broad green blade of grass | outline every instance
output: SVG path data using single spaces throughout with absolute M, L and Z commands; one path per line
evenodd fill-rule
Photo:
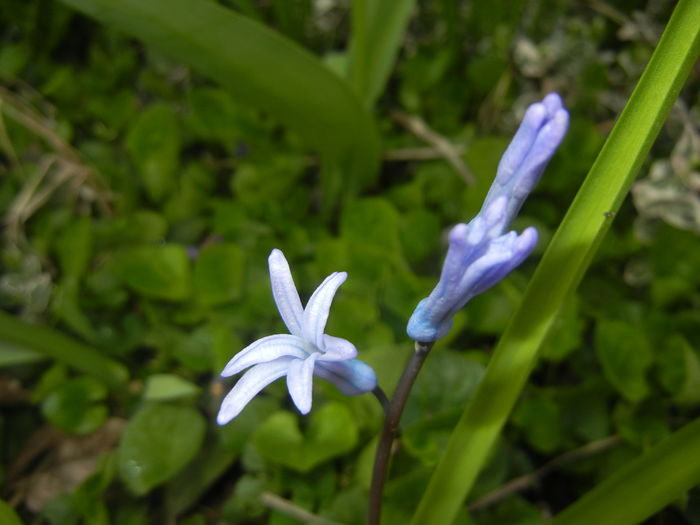
M 326 68 L 321 61 L 288 39 L 260 24 L 214 2 L 197 0 L 61 0 L 66 4 L 144 41 L 225 86 L 240 102 L 266 111 L 275 119 L 293 129 L 321 154 L 323 159 L 341 167 L 345 175 L 355 179 L 353 186 L 362 186 L 362 181 L 371 181 L 378 168 L 380 146 L 376 124 L 348 83 Z
M 596 523 L 613 523 L 617 525 L 634 525 L 641 522 L 665 506 L 682 497 L 685 492 L 700 482 L 700 456 L 696 453 L 700 441 L 700 419 L 696 419 L 661 442 L 650 450 L 628 464 L 598 485 L 591 491 L 552 520 L 549 525 L 586 525 Z
M 128 372 L 123 365 L 102 355 L 98 351 L 83 344 L 47 326 L 30 324 L 22 321 L 0 311 L 0 341 L 6 342 L 23 347 L 49 357 L 101 380 L 111 387 L 120 388 L 124 386 L 128 379 Z
M 352 37 L 350 47 L 350 56 L 349 71 L 351 83 L 354 85 L 367 107 L 371 107 L 382 92 L 389 77 L 405 33 L 408 21 L 415 4 L 415 0 L 380 1 L 364 0 L 354 0 L 351 5 L 352 11 Z
M 696 0 L 681 0 L 677 5 L 666 29 L 647 67 L 541 261 L 518 309 L 496 348 L 483 380 L 454 430 L 447 448 L 436 469 L 411 523 L 415 525 L 430 523 L 450 524 L 458 512 L 493 446 L 536 361 L 537 353 L 563 302 L 579 283 L 614 215 L 625 196 L 700 52 L 700 3 Z

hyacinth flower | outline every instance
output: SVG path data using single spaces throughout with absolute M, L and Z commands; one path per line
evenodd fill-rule
M 354 345 L 345 339 L 334 337 L 324 333 L 331 305 L 336 292 L 348 275 L 344 272 L 335 272 L 327 277 L 311 296 L 305 308 L 303 308 L 286 259 L 280 250 L 274 248 L 268 260 L 273 297 L 282 318 L 290 333 L 267 336 L 254 342 L 235 355 L 221 373 L 221 377 L 229 377 L 249 368 L 223 400 L 216 421 L 221 425 L 226 424 L 238 415 L 251 399 L 273 381 L 286 375 L 288 391 L 295 405 L 302 414 L 309 413 L 312 403 L 312 379 L 315 375 L 331 382 L 345 395 L 357 395 L 373 391 L 377 384 L 376 374 L 370 366 L 356 359 L 357 351 Z
M 449 234 L 449 246 L 439 282 L 430 295 L 418 304 L 408 323 L 407 332 L 412 339 L 421 342 L 433 342 L 445 336 L 452 326 L 453 317 L 470 299 L 486 290 L 504 278 L 532 252 L 537 242 L 537 230 L 531 226 L 518 235 L 515 231 L 504 232 L 519 211 L 525 199 L 538 182 L 546 165 L 561 142 L 567 130 L 569 117 L 559 95 L 553 93 L 528 108 L 520 126 L 499 164 L 496 177 L 477 216 L 467 224 L 462 223 L 455 226 Z

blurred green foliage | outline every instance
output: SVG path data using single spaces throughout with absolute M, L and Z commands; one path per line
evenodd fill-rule
M 272 247 L 284 250 L 304 299 L 333 270 L 349 271 L 329 319 L 328 333 L 350 339 L 390 392 L 412 347 L 404 335 L 407 317 L 437 279 L 447 227 L 476 213 L 522 110 L 547 90 L 560 91 L 573 113 L 570 133 L 514 227 L 538 226 L 542 247 L 558 224 L 646 61 L 674 3 L 622 0 L 575 5 L 564 1 L 416 2 L 383 91 L 352 75 L 348 5 L 341 2 L 222 0 L 221 7 L 262 23 L 317 58 L 333 80 L 369 89 L 354 95 L 383 134 L 382 169 L 353 185 L 300 130 L 266 106 L 253 106 L 227 85 L 156 47 L 96 22 L 54 0 L 4 0 L 0 25 L 0 207 L 4 212 L 0 284 L 0 491 L 27 523 L 67 524 L 232 523 L 295 523 L 260 497 L 271 492 L 325 518 L 349 525 L 363 523 L 375 435 L 381 423 L 381 409 L 372 397 L 346 398 L 328 384 L 316 382 L 313 413 L 302 419 L 291 407 L 283 382 L 273 384 L 226 428 L 213 424 L 218 404 L 232 383 L 217 376 L 230 357 L 255 338 L 284 331 L 271 298 L 265 261 Z M 668 218 L 685 214 L 685 200 L 667 201 L 659 190 L 655 202 L 665 204 L 662 218 L 647 206 L 624 205 L 577 296 L 566 305 L 544 348 L 541 361 L 474 492 L 470 505 L 511 479 L 530 472 L 566 452 L 610 436 L 620 436 L 614 445 L 581 457 L 509 498 L 492 502 L 459 522 L 482 525 L 539 523 L 696 414 L 700 393 L 699 230 L 676 228 Z M 535 264 L 534 258 L 499 286 L 470 303 L 428 361 L 406 409 L 401 446 L 394 459 L 384 515 L 387 524 L 407 522 L 452 427 L 483 373 L 491 348 L 517 304 Z M 698 137 L 697 72 L 652 153 L 655 161 L 668 160 L 691 198 L 697 198 L 699 146 L 677 147 L 682 136 Z M 420 118 L 450 143 L 477 183 L 468 186 L 432 143 L 401 126 L 396 110 Z M 700 518 L 699 494 L 695 490 L 649 523 L 697 523 Z M 291 92 L 287 100 L 324 98 L 325 91 Z M 13 510 L 0 500 L 0 523 L 17 521 Z M 341 119 L 324 132 L 330 136 L 345 125 Z M 390 41 L 378 61 L 391 56 Z

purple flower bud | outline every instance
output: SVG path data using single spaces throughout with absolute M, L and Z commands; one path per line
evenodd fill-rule
M 537 231 L 531 226 L 518 235 L 513 231 L 503 233 L 518 212 L 527 196 L 537 183 L 547 163 L 560 143 L 568 127 L 568 115 L 558 94 L 548 94 L 541 103 L 530 105 L 514 138 L 501 159 L 495 180 L 478 215 L 467 224 L 458 224 L 450 231 L 448 251 L 438 284 L 427 298 L 421 301 L 409 320 L 407 332 L 412 339 L 424 342 L 435 341 L 447 334 L 452 325 L 454 315 L 473 297 L 483 292 L 504 278 L 530 254 L 537 242 Z

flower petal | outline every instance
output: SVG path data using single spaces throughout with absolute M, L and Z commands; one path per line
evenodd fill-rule
M 332 383 L 345 395 L 358 395 L 370 392 L 377 386 L 377 376 L 371 366 L 359 360 L 354 359 L 349 361 L 327 362 L 317 362 L 314 370 L 314 374 Z
M 347 272 L 334 272 L 325 279 L 312 295 L 308 302 L 304 311 L 303 322 L 303 328 L 304 338 L 316 345 L 319 349 L 323 349 L 323 338 L 325 326 L 328 318 L 330 308 L 335 294 L 339 286 L 347 279 Z
M 217 417 L 217 424 L 223 425 L 234 419 L 250 401 L 256 395 L 265 387 L 275 380 L 285 375 L 293 358 L 284 357 L 273 361 L 257 365 L 252 368 L 241 377 L 224 399 Z
M 563 109 L 559 109 L 549 117 L 547 121 L 539 130 L 535 141 L 527 155 L 523 160 L 515 179 L 512 191 L 513 198 L 518 202 L 522 202 L 532 190 L 539 180 L 547 164 L 561 142 L 568 128 L 569 118 L 568 112 Z
M 287 334 L 277 334 L 261 338 L 254 342 L 236 354 L 229 362 L 221 373 L 221 377 L 228 377 L 236 374 L 248 367 L 253 365 L 271 361 L 284 356 L 294 357 L 302 359 L 306 358 L 310 352 L 305 349 L 304 341 L 298 336 Z
M 540 102 L 531 105 L 526 112 L 519 128 L 499 163 L 496 177 L 485 199 L 481 214 L 498 196 L 504 195 L 508 197 L 506 225 L 511 222 L 520 209 L 525 199 L 538 182 L 546 165 L 563 138 L 568 127 L 568 113 L 564 108 L 561 98 L 553 93 L 548 95 Z
M 304 360 L 295 359 L 290 363 L 287 375 L 287 386 L 291 397 L 294 403 L 302 414 L 306 414 L 310 411 L 312 403 L 312 385 L 313 374 L 316 358 L 321 354 L 315 353 L 310 355 Z
M 272 291 L 274 299 L 280 314 L 284 322 L 291 334 L 302 337 L 303 333 L 302 327 L 304 311 L 288 264 L 282 252 L 277 249 L 273 249 L 268 259 Z
M 535 142 L 539 130 L 547 119 L 547 107 L 541 103 L 535 103 L 529 106 L 516 133 L 508 147 L 504 153 L 499 163 L 496 177 L 494 181 L 494 186 L 506 186 L 513 175 L 515 174 Z M 489 195 L 485 200 L 489 202 Z
M 513 230 L 494 240 L 489 244 L 489 248 L 483 256 L 467 269 L 460 285 L 461 289 L 468 290 L 467 300 L 474 296 L 482 293 L 504 278 L 514 269 L 521 264 L 537 244 L 537 230 L 533 227 L 528 227 L 519 237 Z M 452 309 L 455 314 L 465 304 Z
M 323 334 L 323 345 L 322 349 L 324 352 L 318 356 L 318 361 L 340 361 L 354 359 L 358 354 L 356 347 L 350 342 L 345 339 Z

